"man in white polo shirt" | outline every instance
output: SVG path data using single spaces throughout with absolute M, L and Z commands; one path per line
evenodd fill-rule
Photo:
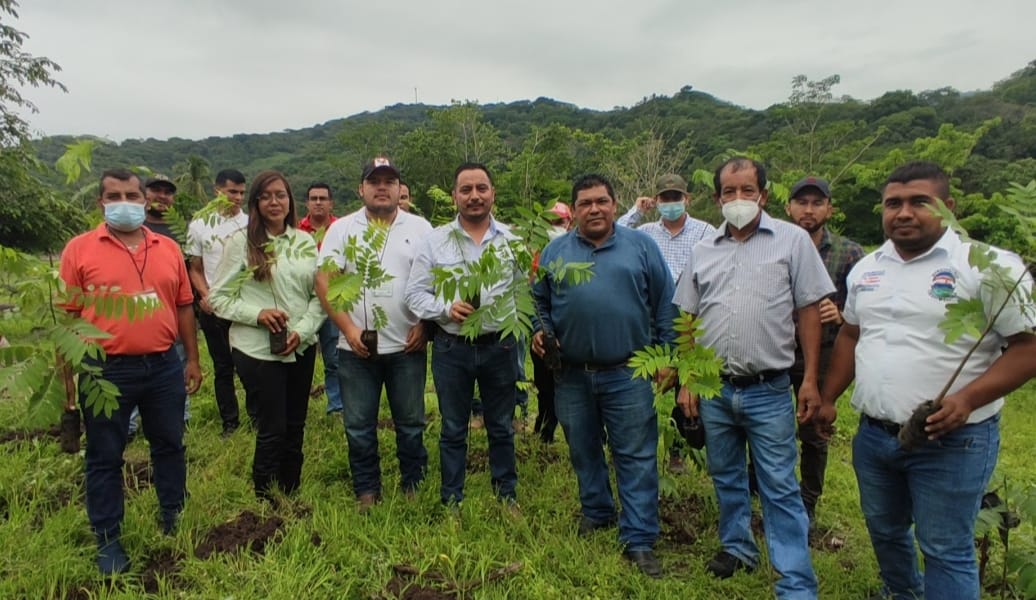
M 432 227 L 424 218 L 399 210 L 400 172 L 387 158 L 377 157 L 365 166 L 358 192 L 365 207 L 332 223 L 325 236 L 320 253 L 320 263 L 331 260 L 340 270 L 356 272 L 357 268 L 346 256 L 346 247 L 365 245 L 364 233 L 376 220 L 389 227 L 379 262 L 392 279 L 375 289 L 364 289 L 360 300 L 350 312 L 337 311 L 328 300 L 329 275 L 323 268 L 317 275 L 316 292 L 327 313 L 342 333 L 339 340 L 339 378 L 353 487 L 361 509 L 366 509 L 380 500 L 382 491 L 377 434 L 377 424 L 382 388 L 386 392 L 394 424 L 403 493 L 412 496 L 425 475 L 428 453 L 422 442 L 425 426 L 424 391 L 426 376 L 426 342 L 422 322 L 406 307 L 404 293 L 419 244 L 432 232 Z M 379 330 L 374 328 L 376 306 L 387 316 L 387 325 Z M 376 346 L 370 341 L 376 335 Z
M 970 246 L 928 209 L 938 197 L 952 210 L 948 175 L 934 163 L 916 162 L 901 166 L 890 175 L 882 193 L 882 223 L 888 241 L 857 264 L 847 278 L 848 293 L 843 316 L 845 322 L 838 335 L 822 395 L 822 405 L 814 420 L 818 428 L 829 427 L 835 417 L 834 402 L 856 376 L 852 405 L 863 414 L 853 444 L 853 464 L 859 485 L 861 505 L 879 566 L 885 593 L 893 598 L 979 598 L 980 590 L 973 543 L 975 518 L 997 459 L 999 444 L 999 415 L 1004 396 L 1036 376 L 1036 338 L 1033 334 L 1034 318 L 1014 301 L 995 319 L 992 330 L 969 358 L 938 411 L 927 418 L 928 442 L 910 452 L 901 448 L 896 435 L 917 406 L 936 397 L 976 340 L 967 336 L 947 344 L 939 327 L 949 303 L 980 297 L 990 319 L 1000 306 L 983 282 L 983 274 L 968 264 Z M 1017 256 L 998 250 L 997 262 L 1019 277 L 1025 269 Z M 924 575 L 918 570 L 915 536 L 924 556 Z M 1028 277 L 1022 287 L 1027 298 L 1032 292 Z
M 195 219 L 189 225 L 186 254 L 190 256 L 189 274 L 197 299 L 197 312 L 199 321 L 213 365 L 214 392 L 222 423 L 224 438 L 232 433 L 239 427 L 239 412 L 234 385 L 234 369 L 229 342 L 230 322 L 215 315 L 209 301 L 209 282 L 213 281 L 223 250 L 224 241 L 237 231 L 247 228 L 248 215 L 240 209 L 245 193 L 245 176 L 236 170 L 227 168 L 217 174 L 215 182 L 216 193 L 224 195 L 229 202 L 229 207 L 224 213 L 203 219 Z M 255 413 L 254 402 L 246 394 L 246 409 L 254 423 Z

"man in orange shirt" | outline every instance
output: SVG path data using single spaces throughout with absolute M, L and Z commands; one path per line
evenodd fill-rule
M 97 565 L 104 575 L 128 571 L 130 562 L 119 540 L 123 516 L 122 457 L 127 440 L 128 421 L 134 406 L 140 409 L 144 436 L 149 443 L 156 491 L 159 502 L 159 520 L 164 533 L 172 534 L 185 498 L 186 471 L 183 440 L 183 413 L 186 394 L 198 390 L 201 379 L 190 283 L 178 244 L 143 227 L 146 209 L 144 192 L 138 176 L 119 168 L 102 173 L 98 203 L 106 221 L 97 228 L 73 238 L 62 252 L 60 274 L 71 294 L 71 304 L 65 308 L 111 336 L 98 340 L 106 356 L 96 363 L 104 379 L 119 389 L 118 407 L 108 416 L 97 414 L 80 389 L 79 399 L 86 429 L 86 502 L 88 516 L 98 543 Z M 83 294 L 115 293 L 156 304 L 157 309 L 133 320 L 125 314 L 99 314 L 92 302 L 84 302 Z M 186 365 L 182 364 L 172 344 L 182 338 L 186 354 Z M 69 369 L 63 369 L 67 390 L 74 390 Z

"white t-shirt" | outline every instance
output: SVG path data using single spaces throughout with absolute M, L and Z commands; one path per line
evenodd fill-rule
M 1003 297 L 993 298 L 989 286 L 981 286 L 981 274 L 968 263 L 970 244 L 963 243 L 955 233 L 948 229 L 941 239 L 923 255 L 904 262 L 890 241 L 855 265 L 847 278 L 848 295 L 843 315 L 845 322 L 861 327 L 855 351 L 855 372 L 856 384 L 852 398 L 853 407 L 871 417 L 903 424 L 918 405 L 937 396 L 973 343 L 975 338 L 963 336 L 948 346 L 938 325 L 945 316 L 947 303 L 981 296 L 989 319 L 999 307 Z M 997 319 L 992 330 L 968 361 L 949 392 L 953 393 L 983 374 L 1000 355 L 1007 337 L 1034 329 L 1036 321 L 1016 304 L 1009 304 Z M 1002 398 L 971 412 L 968 423 L 978 423 L 996 414 L 1004 404 Z M 1018 256 L 999 250 L 998 263 L 1010 268 L 1015 279 L 1025 271 Z M 1020 287 L 1028 296 L 1033 282 L 1027 278 Z
M 392 278 L 378 289 L 365 291 L 359 302 L 349 314 L 355 324 L 362 329 L 373 329 L 373 306 L 378 305 L 384 310 L 389 324 L 378 332 L 378 354 L 403 352 L 409 330 L 420 321 L 406 306 L 404 295 L 413 261 L 421 242 L 434 230 L 429 222 L 418 216 L 399 210 L 388 232 L 382 256 L 381 264 Z M 327 258 L 332 258 L 339 268 L 355 272 L 355 265 L 349 264 L 344 255 L 344 249 L 352 236 L 362 245 L 363 234 L 369 224 L 365 208 L 334 221 L 327 231 L 322 242 L 319 261 L 322 265 Z M 344 335 L 340 335 L 338 345 L 340 349 L 352 351 Z
M 214 215 L 210 218 L 204 219 L 196 219 L 191 222 L 188 229 L 186 253 L 190 256 L 200 256 L 202 260 L 206 282 L 210 284 L 214 281 L 216 270 L 222 256 L 225 241 L 236 232 L 247 228 L 248 220 L 248 215 L 243 211 L 232 217 L 226 217 L 222 215 Z

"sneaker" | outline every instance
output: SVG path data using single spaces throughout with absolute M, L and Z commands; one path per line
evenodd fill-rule
M 118 538 L 113 538 L 99 542 L 99 547 L 96 561 L 99 569 L 102 574 L 106 576 L 110 576 L 127 572 L 130 567 L 129 559 L 124 550 Z
M 707 563 L 706 569 L 717 578 L 724 579 L 732 577 L 736 571 L 741 570 L 751 573 L 754 568 L 735 556 L 725 551 L 721 551 L 712 559 Z
M 223 439 L 227 439 L 231 437 L 235 433 L 239 426 L 237 425 L 224 425 L 222 430 L 221 437 Z
M 358 505 L 358 510 L 361 514 L 367 512 L 375 505 L 381 501 L 379 495 L 372 493 L 365 493 L 360 495 L 357 497 Z
M 656 579 L 661 578 L 662 572 L 660 563 L 654 554 L 652 550 L 624 550 L 623 557 L 636 565 L 643 574 Z
M 583 516 L 580 520 L 578 528 L 578 536 L 586 538 L 598 530 L 614 527 L 617 523 L 617 518 L 613 517 L 604 521 L 595 521 Z
M 506 515 L 513 518 L 517 518 L 521 517 L 521 507 L 515 498 L 504 498 L 501 499 Z

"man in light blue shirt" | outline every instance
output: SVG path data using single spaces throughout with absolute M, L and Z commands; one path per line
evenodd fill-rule
M 441 500 L 445 505 L 457 505 L 462 501 L 466 464 L 468 424 L 475 382 L 479 385 L 489 446 L 489 461 L 492 485 L 496 494 L 512 511 L 517 510 L 516 493 L 517 478 L 512 421 L 516 402 L 517 362 L 517 339 L 500 336 L 501 321 L 485 314 L 475 337 L 461 335 L 462 324 L 480 307 L 490 308 L 497 302 L 514 301 L 504 293 L 513 282 L 524 276 L 515 267 L 510 242 L 516 239 L 506 226 L 496 221 L 491 214 L 495 196 L 491 176 L 485 165 L 465 162 L 456 170 L 452 196 L 458 210 L 458 219 L 435 229 L 419 249 L 413 263 L 405 295 L 406 304 L 419 319 L 436 322 L 431 364 L 442 422 L 440 438 Z M 446 269 L 466 274 L 486 252 L 494 252 L 508 275 L 476 291 L 456 289 L 449 298 L 435 288 L 433 269 Z M 478 317 L 489 311 L 481 310 Z

